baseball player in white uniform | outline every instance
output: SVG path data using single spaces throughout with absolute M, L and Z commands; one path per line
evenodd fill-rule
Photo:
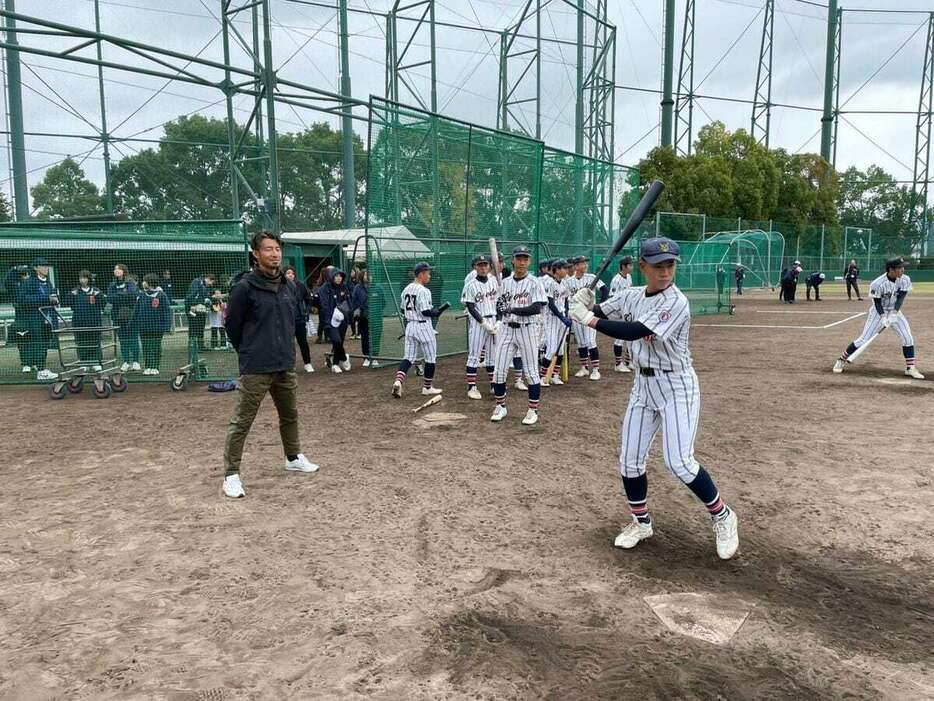
M 478 400 L 483 398 L 477 387 L 477 372 L 480 362 L 485 362 L 491 388 L 491 396 L 494 370 L 493 361 L 493 348 L 496 331 L 496 301 L 498 297 L 498 288 L 496 279 L 490 275 L 490 257 L 480 253 L 472 259 L 474 276 L 467 278 L 461 296 L 461 301 L 468 313 L 468 350 L 466 367 L 467 397 Z
M 723 502 L 711 477 L 694 456 L 694 442 L 699 422 L 699 388 L 689 349 L 690 307 L 687 298 L 674 284 L 679 248 L 673 240 L 661 237 L 645 240 L 641 246 L 639 266 L 646 281 L 645 287 L 633 287 L 595 307 L 593 291 L 584 288 L 570 301 L 570 315 L 579 323 L 613 337 L 630 341 L 632 356 L 637 370 L 622 428 L 620 459 L 620 472 L 633 520 L 614 540 L 617 547 L 629 549 L 653 535 L 653 524 L 647 505 L 646 458 L 655 436 L 661 427 L 664 444 L 664 460 L 669 470 L 686 484 L 705 505 L 712 519 L 718 557 L 729 560 L 736 552 L 739 544 L 736 514 Z
M 430 320 L 439 317 L 449 305 L 445 304 L 438 308 L 433 307 L 431 291 L 426 286 L 431 278 L 431 265 L 421 262 L 414 267 L 414 281 L 405 287 L 401 295 L 400 305 L 405 319 L 404 343 L 405 355 L 399 366 L 392 388 L 392 395 L 397 398 L 402 398 L 402 385 L 420 349 L 425 360 L 422 394 L 428 396 L 440 394 L 443 390 L 433 386 L 437 352 L 437 339 Z
M 632 279 L 631 274 L 633 263 L 631 256 L 625 256 L 620 260 L 619 267 L 619 271 L 612 279 L 610 285 L 609 294 L 611 298 L 622 293 L 622 291 L 632 286 Z M 613 344 L 614 360 L 614 371 L 622 373 L 627 373 L 632 372 L 628 366 L 628 343 L 622 340 L 616 339 Z
M 573 321 L 567 315 L 567 306 L 570 290 L 564 283 L 569 271 L 569 262 L 561 258 L 552 260 L 550 274 L 541 279 L 547 305 L 542 314 L 544 329 L 545 350 L 540 369 L 543 386 L 564 384 L 557 372 L 553 374 L 549 384 L 545 382 L 544 377 L 551 360 L 557 356 L 556 367 L 561 367 L 565 342 Z
M 891 327 L 901 339 L 903 355 L 906 363 L 905 375 L 917 379 L 924 379 L 924 375 L 916 368 L 916 358 L 913 338 L 908 320 L 900 310 L 912 287 L 911 280 L 904 272 L 906 264 L 900 257 L 886 261 L 886 272 L 875 279 L 870 285 L 870 296 L 873 303 L 868 312 L 866 321 L 861 335 L 851 343 L 836 361 L 833 368 L 833 373 L 843 373 L 850 356 L 861 346 L 882 330 Z
M 601 378 L 600 371 L 599 352 L 596 341 L 596 332 L 592 329 L 575 322 L 571 327 L 577 341 L 579 359 L 583 367 L 575 373 L 575 377 L 588 378 L 595 381 Z M 573 274 L 568 276 L 565 283 L 573 294 L 589 285 L 596 277 L 588 271 L 589 259 L 585 256 L 578 256 L 569 261 L 574 267 Z M 598 290 L 606 286 L 602 281 L 598 281 L 596 286 Z
M 531 260 L 531 253 L 527 246 L 517 246 L 513 251 L 513 274 L 503 280 L 497 304 L 497 312 L 501 318 L 496 335 L 494 350 L 494 393 L 497 403 L 490 420 L 497 422 L 502 421 L 507 414 L 506 401 L 506 378 L 510 361 L 517 353 L 521 356 L 528 390 L 528 412 L 521 422 L 526 425 L 537 424 L 541 389 L 538 367 L 538 346 L 537 327 L 531 318 L 539 314 L 547 301 L 539 279 L 529 274 L 528 267 Z

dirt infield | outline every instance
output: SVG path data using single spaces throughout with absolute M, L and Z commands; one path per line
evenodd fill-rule
M 839 298 L 781 307 L 770 293 L 753 292 L 739 300 L 737 317 L 698 317 L 691 339 L 704 402 L 697 454 L 740 517 L 741 554 L 732 562 L 717 561 L 709 522 L 694 498 L 661 464 L 658 442 L 649 469 L 649 502 L 656 520 L 656 536 L 630 552 L 615 550 L 611 541 L 628 516 L 616 473 L 619 425 L 632 379 L 607 371 L 599 383 L 579 380 L 544 391 L 541 424 L 523 428 L 524 398 L 510 389 L 509 416 L 501 426 L 488 421 L 492 403 L 464 398 L 462 357 L 440 363 L 438 384 L 446 390 L 444 402 L 416 416 L 418 380 L 410 376 L 402 402 L 390 398 L 391 369 L 300 377 L 305 452 L 324 467 L 313 476 L 284 473 L 272 403 L 263 406 L 243 460 L 246 499 L 231 502 L 220 495 L 222 444 L 234 394 L 212 395 L 199 386 L 182 395 L 150 385 L 101 402 L 84 395 L 52 403 L 39 387 L 4 390 L 3 488 L 0 492 L 0 697 L 117 699 L 446 698 L 497 699 L 934 698 L 934 471 L 930 463 L 934 360 L 934 297 L 909 297 L 906 307 L 927 381 L 907 382 L 895 336 L 880 339 L 844 376 L 829 373 L 833 360 L 862 327 L 865 304 Z M 671 632 L 657 619 L 642 597 L 679 591 L 715 594 L 748 603 L 752 612 L 732 641 L 722 647 Z M 434 410 L 467 415 L 465 422 L 414 423 Z

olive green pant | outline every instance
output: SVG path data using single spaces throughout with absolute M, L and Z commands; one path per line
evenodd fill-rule
M 298 455 L 301 451 L 299 437 L 297 401 L 297 375 L 293 370 L 273 373 L 244 375 L 240 377 L 240 387 L 234 413 L 228 425 L 224 454 L 225 474 L 230 475 L 239 473 L 245 441 L 260 406 L 267 392 L 271 395 L 279 416 L 279 429 L 285 455 Z

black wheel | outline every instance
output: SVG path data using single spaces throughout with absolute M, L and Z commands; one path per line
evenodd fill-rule
M 735 315 L 735 309 L 736 309 L 735 305 L 731 305 L 729 311 L 729 315 Z
M 65 382 L 55 382 L 49 385 L 49 394 L 51 399 L 56 400 L 64 399 L 67 393 Z
M 81 393 L 83 388 L 84 380 L 84 376 L 77 376 L 72 378 L 68 381 L 66 386 L 69 393 L 76 394 Z
M 188 384 L 187 375 L 183 374 L 179 374 L 173 379 L 171 383 L 171 389 L 174 391 L 184 391 L 187 387 Z
M 104 380 L 99 387 L 97 382 L 94 383 L 93 392 L 96 399 L 106 399 L 110 397 L 112 392 L 112 388 L 109 381 Z
M 114 374 L 111 379 L 111 387 L 113 392 L 120 393 L 126 391 L 128 388 L 128 383 L 125 377 L 121 374 Z

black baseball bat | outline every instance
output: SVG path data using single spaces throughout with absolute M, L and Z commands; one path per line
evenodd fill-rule
M 626 244 L 630 240 L 641 223 L 666 187 L 663 182 L 656 179 L 649 187 L 629 217 L 612 248 L 601 264 L 595 275 L 594 280 L 589 284 L 589 288 L 593 290 L 603 274 L 612 261 L 621 251 Z

